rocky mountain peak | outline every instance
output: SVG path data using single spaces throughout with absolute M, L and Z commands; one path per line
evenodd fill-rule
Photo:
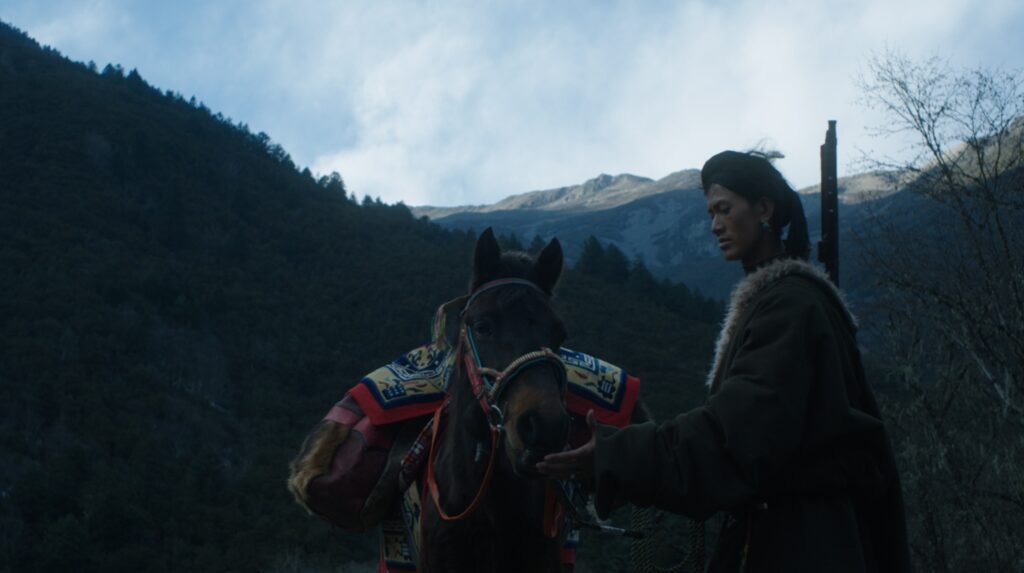
M 435 220 L 458 213 L 487 213 L 501 211 L 526 210 L 561 211 L 587 211 L 608 209 L 626 203 L 651 192 L 652 186 L 657 183 L 651 179 L 630 174 L 611 175 L 601 174 L 580 184 L 553 189 L 534 191 L 507 197 L 491 205 L 448 207 L 436 207 L 426 206 L 414 207 L 413 212 L 418 216 L 425 215 Z

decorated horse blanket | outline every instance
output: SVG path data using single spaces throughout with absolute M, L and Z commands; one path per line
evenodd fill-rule
M 366 375 L 349 393 L 373 424 L 384 425 L 432 414 L 445 399 L 456 357 L 454 351 L 446 345 L 431 343 L 408 352 L 394 361 Z M 562 348 L 558 353 L 566 368 L 567 390 L 567 406 L 573 414 L 584 415 L 593 409 L 599 422 L 620 427 L 627 424 L 633 411 L 639 391 L 639 380 L 619 367 L 584 353 Z

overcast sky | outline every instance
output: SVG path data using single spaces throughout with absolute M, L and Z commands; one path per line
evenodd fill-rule
M 865 128 L 881 121 L 857 105 L 856 79 L 870 54 L 893 48 L 915 58 L 937 55 L 963 66 L 1024 68 L 1024 0 L 722 1 L 631 2 L 563 1 L 509 2 L 268 1 L 0 0 L 0 18 L 75 60 L 135 67 L 150 84 L 199 98 L 213 110 L 267 133 L 287 150 L 296 162 L 320 174 L 339 171 L 352 192 L 415 205 L 489 204 L 510 194 L 580 183 L 601 173 L 631 173 L 656 179 L 684 168 L 698 168 L 708 156 L 724 148 L 749 148 L 765 139 L 788 156 L 777 165 L 797 187 L 815 184 L 819 178 L 818 153 L 828 118 L 839 120 L 840 175 L 857 172 L 858 149 L 899 153 L 897 144 L 872 139 Z

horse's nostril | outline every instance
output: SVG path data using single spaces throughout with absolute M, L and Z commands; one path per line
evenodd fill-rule
M 547 419 L 535 410 L 530 410 L 519 417 L 517 421 L 517 432 L 524 446 L 528 449 L 544 452 L 556 451 L 562 448 L 567 437 L 569 420 L 567 415 Z
M 519 435 L 524 444 L 527 448 L 534 449 L 540 444 L 543 434 L 543 420 L 536 412 L 531 410 L 520 416 L 517 422 L 517 426 Z

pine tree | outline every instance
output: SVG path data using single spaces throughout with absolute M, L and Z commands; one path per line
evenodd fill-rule
M 594 276 L 600 276 L 604 265 L 604 249 L 600 242 L 595 236 L 591 235 L 584 242 L 581 254 L 576 264 L 576 269 L 582 273 Z
M 629 278 L 627 284 L 630 289 L 635 293 L 646 296 L 651 295 L 657 292 L 658 286 L 657 282 L 646 266 L 642 256 L 638 255 L 634 259 L 629 270 Z
M 514 232 L 511 232 L 507 235 L 501 235 L 498 237 L 498 241 L 503 250 L 523 251 L 526 250 Z
M 544 240 L 539 234 L 535 234 L 528 248 L 528 253 L 535 255 L 540 253 L 546 245 L 546 243 Z
M 630 273 L 630 265 L 629 261 L 625 255 L 618 247 L 611 243 L 605 249 L 602 269 L 600 275 L 610 283 L 622 285 L 628 281 Z

